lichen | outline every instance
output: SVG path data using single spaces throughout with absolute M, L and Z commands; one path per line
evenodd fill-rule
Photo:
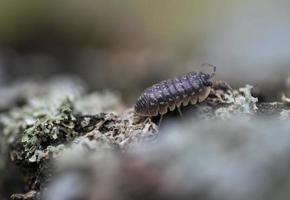
M 26 194 L 16 194 L 11 197 L 14 199 L 36 198 L 31 196 L 36 195 L 39 189 L 48 182 L 53 172 L 51 161 L 65 157 L 75 149 L 86 152 L 93 152 L 103 150 L 111 150 L 123 152 L 135 144 L 154 139 L 157 134 L 157 126 L 150 120 L 140 121 L 136 123 L 133 109 L 128 109 L 122 115 L 121 111 L 124 107 L 117 95 L 110 91 L 100 92 L 95 92 L 91 94 L 85 94 L 83 88 L 75 87 L 76 91 L 71 88 L 59 87 L 54 87 L 50 86 L 40 92 L 31 92 L 32 96 L 25 100 L 23 106 L 15 107 L 0 115 L 0 120 L 2 131 L 0 132 L 2 139 L 0 143 L 0 171 L 5 167 L 2 158 L 5 152 L 9 153 L 11 161 L 17 165 L 25 178 L 26 187 L 31 191 Z M 33 87 L 33 90 L 38 87 Z
M 239 114 L 248 115 L 253 115 L 258 109 L 256 105 L 258 101 L 258 99 L 252 96 L 251 92 L 252 86 L 250 85 L 246 85 L 245 87 L 241 88 L 238 89 L 240 90 L 232 90 L 228 92 L 230 93 L 225 93 L 224 100 L 225 104 L 229 104 L 228 105 L 217 109 L 215 112 L 216 117 L 225 119 L 229 119 L 233 117 L 235 115 L 241 115 Z
M 67 161 L 66 158 L 71 158 L 78 154 L 82 157 L 86 157 L 92 155 L 98 155 L 102 156 L 104 152 L 117 152 L 122 155 L 137 148 L 144 143 L 156 143 L 156 139 L 159 134 L 158 127 L 154 122 L 157 119 L 138 117 L 132 108 L 124 109 L 124 105 L 117 94 L 108 91 L 104 92 L 94 92 L 90 94 L 85 93 L 83 89 L 76 87 L 76 91 L 70 89 L 66 90 L 53 87 L 34 96 L 30 96 L 22 106 L 13 108 L 0 116 L 0 120 L 3 130 L 0 134 L 3 134 L 3 138 L 2 143 L 8 144 L 10 157 L 18 166 L 27 180 L 26 186 L 29 190 L 38 192 L 42 186 L 46 186 L 50 182 L 49 177 L 53 175 L 51 163 Z M 203 102 L 191 107 L 198 107 L 195 111 L 194 122 L 197 119 L 216 120 L 223 119 L 231 119 L 241 115 L 249 117 L 253 117 L 257 115 L 258 104 L 257 99 L 251 95 L 251 86 L 247 85 L 243 88 L 234 90 L 229 87 L 219 88 L 213 88 L 209 97 Z M 70 161 L 72 167 L 80 162 L 78 160 Z M 15 196 L 23 199 L 25 195 L 18 195 Z
M 196 197 L 205 196 L 209 199 L 274 199 L 278 196 L 288 200 L 289 194 L 289 156 L 290 148 L 289 139 L 290 124 L 284 121 L 276 120 L 254 119 L 250 121 L 241 116 L 228 120 L 217 120 L 203 121 L 197 120 L 193 123 L 184 121 L 180 123 L 174 123 L 160 131 L 161 136 L 156 143 L 141 145 L 120 155 L 119 152 L 101 149 L 97 151 L 90 151 L 80 145 L 72 146 L 67 155 L 59 159 L 55 163 L 58 167 L 58 175 L 48 186 L 44 191 L 44 200 L 56 199 L 60 196 L 64 199 L 132 199 L 132 197 L 144 197 L 150 199 L 196 199 Z M 277 188 L 277 184 L 282 187 Z M 58 190 L 61 185 L 62 190 Z
M 290 110 L 285 110 L 285 109 L 281 111 L 280 114 L 280 119 L 283 120 L 289 120 L 290 118 Z
M 72 104 L 69 100 L 64 101 L 53 115 L 44 115 L 38 118 L 32 126 L 24 130 L 23 134 L 21 136 L 21 142 L 24 148 L 23 154 L 22 158 L 27 159 L 31 162 L 35 161 L 39 161 L 35 153 L 39 153 L 40 150 L 46 149 L 48 145 L 53 145 L 71 141 L 80 134 L 74 131 L 75 123 L 76 119 L 72 113 L 73 109 Z

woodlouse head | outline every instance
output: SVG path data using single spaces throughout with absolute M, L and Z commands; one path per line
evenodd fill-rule
M 212 68 L 213 70 L 214 71 L 210 74 L 205 73 L 201 72 L 199 74 L 200 79 L 204 85 L 204 86 L 209 87 L 213 85 L 213 81 L 211 80 L 215 75 L 217 67 L 213 65 L 209 64 L 204 64 L 201 66 L 207 66 Z
M 208 74 L 201 72 L 199 74 L 200 79 L 204 86 L 209 87 L 211 87 L 213 85 L 213 81 L 211 80 L 212 76 Z

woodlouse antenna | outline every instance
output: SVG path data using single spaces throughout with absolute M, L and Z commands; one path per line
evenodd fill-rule
M 211 73 L 210 78 L 213 78 L 214 77 L 216 73 L 217 67 L 211 64 L 205 63 L 200 66 L 202 67 L 211 67 L 213 70 L 212 75 Z

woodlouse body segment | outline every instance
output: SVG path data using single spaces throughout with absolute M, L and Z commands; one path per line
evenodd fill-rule
M 200 72 L 191 72 L 187 74 L 173 79 L 169 79 L 156 84 L 146 89 L 142 95 L 140 96 L 135 105 L 135 111 L 138 115 L 143 116 L 153 116 L 167 114 L 168 110 L 172 111 L 176 108 L 178 108 L 182 105 L 185 106 L 189 104 L 189 103 L 194 104 L 204 101 L 208 96 L 210 92 L 210 89 L 213 84 L 211 79 L 215 76 L 216 67 L 212 66 L 214 70 L 211 75 L 206 73 Z

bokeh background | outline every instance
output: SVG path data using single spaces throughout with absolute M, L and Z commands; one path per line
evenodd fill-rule
M 246 83 L 252 84 L 258 87 L 268 95 L 268 100 L 276 99 L 280 95 L 277 89 L 285 87 L 285 79 L 290 73 L 290 0 L 254 0 L 248 1 L 222 0 L 218 1 L 208 0 L 148 0 L 144 1 L 126 0 L 56 0 L 44 1 L 28 0 L 24 1 L 16 0 L 0 0 L 0 78 L 2 86 L 20 80 L 34 79 L 47 80 L 56 75 L 67 74 L 80 77 L 88 84 L 91 90 L 108 88 L 121 92 L 123 99 L 131 105 L 143 89 L 157 81 L 193 70 L 198 70 L 201 63 L 210 63 L 218 66 L 218 73 L 216 78 L 227 81 L 234 86 L 242 85 Z
M 67 88 L 66 93 L 76 93 L 82 88 L 89 88 L 90 92 L 110 89 L 119 94 L 127 107 L 132 106 L 144 88 L 164 79 L 195 70 L 210 70 L 199 67 L 203 63 L 209 63 L 219 67 L 215 79 L 227 81 L 234 89 L 249 83 L 255 87 L 255 94 L 263 101 L 280 101 L 281 93 L 290 90 L 290 0 L 284 0 L 69 0 L 0 0 L 0 113 L 10 112 L 9 107 L 25 105 L 27 97 L 35 96 L 27 88 L 38 94 L 43 90 L 54 91 L 56 87 L 61 91 Z M 289 162 L 290 143 L 288 122 L 283 123 L 272 121 L 255 121 L 251 124 L 238 118 L 229 128 L 229 122 L 225 121 L 213 126 L 219 136 L 209 140 L 207 128 L 212 128 L 211 124 L 181 124 L 172 130 L 179 134 L 171 140 L 163 142 L 157 149 L 139 154 L 135 158 L 149 158 L 149 163 L 160 163 L 171 175 L 171 166 L 177 165 L 182 178 L 190 177 L 184 167 L 191 162 L 194 169 L 190 174 L 197 181 L 209 180 L 210 184 L 215 182 L 220 191 L 238 196 L 240 191 L 250 194 L 249 199 L 254 199 L 256 194 L 265 194 L 266 199 L 280 198 L 276 194 L 285 196 L 289 199 Z M 13 193 L 22 193 L 26 190 L 19 170 L 7 157 L 6 150 L 1 150 L 1 143 L 4 139 L 0 136 L 0 161 L 9 160 L 6 164 L 0 162 L 0 200 L 3 194 L 7 198 Z M 177 189 L 194 186 L 195 182 L 176 182 L 172 179 Z M 169 151 L 176 152 L 176 157 L 171 157 L 164 163 L 162 152 L 167 156 Z M 113 169 L 105 167 L 98 169 L 99 165 L 93 165 L 101 175 Z M 231 137 L 234 130 L 238 130 L 238 134 L 246 134 L 241 140 Z M 94 93 L 86 99 L 100 105 Z M 73 76 L 74 84 L 59 81 Z M 128 170 L 128 177 L 135 177 L 134 170 Z M 195 157 L 196 152 L 206 152 L 205 156 Z M 182 131 L 190 134 L 180 141 Z M 211 187 L 206 187 L 202 194 L 207 194 Z M 108 98 L 97 97 L 106 103 Z M 143 171 L 142 164 L 135 169 Z M 132 181 L 128 188 L 137 185 Z M 76 179 L 77 186 L 84 186 Z M 100 186 L 106 185 L 101 178 Z M 263 138 L 259 134 L 267 133 Z M 228 166 L 228 161 L 235 164 Z M 231 196 L 227 199 L 238 199 Z M 61 97 L 66 96 L 59 91 Z M 57 100 L 55 92 L 53 98 Z M 216 183 L 217 178 L 222 181 Z M 68 191 L 74 191 L 69 187 Z

